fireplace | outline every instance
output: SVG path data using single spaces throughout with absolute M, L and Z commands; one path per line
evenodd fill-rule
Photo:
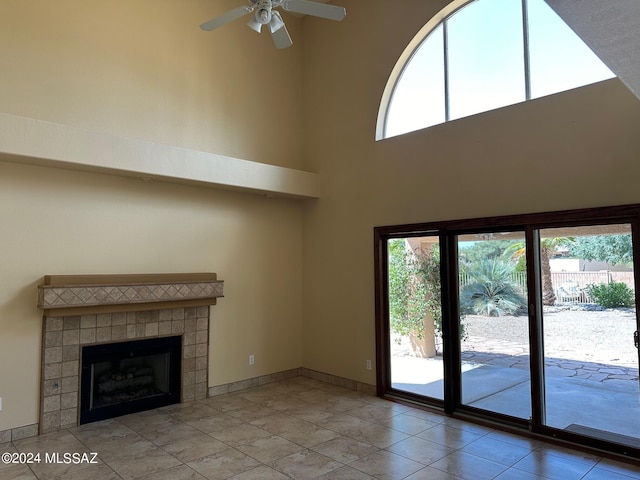
M 40 434 L 105 418 L 179 402 L 187 402 L 206 398 L 208 391 L 208 363 L 211 308 L 222 295 L 223 285 L 215 273 L 194 273 L 188 274 L 46 276 L 38 289 L 38 305 L 43 311 L 40 417 L 38 426 Z
M 82 348 L 82 363 L 80 393 L 80 416 L 79 423 L 83 424 L 172 404 L 180 402 L 181 384 L 181 336 L 174 336 L 152 339 L 87 346 Z

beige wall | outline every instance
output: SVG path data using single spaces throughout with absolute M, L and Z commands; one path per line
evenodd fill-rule
M 201 188 L 3 162 L 0 157 L 0 396 L 3 400 L 0 415 L 0 431 L 38 422 L 41 314 L 35 306 L 37 281 L 46 274 L 215 271 L 225 282 L 225 295 L 212 310 L 210 387 L 301 366 L 301 206 L 299 202 Z M 216 32 L 204 33 L 197 25 L 237 5 L 237 1 L 125 0 L 102 1 L 90 0 L 33 1 L 3 0 L 0 4 L 0 65 L 0 112 L 54 122 L 122 137 L 135 138 L 294 168 L 300 165 L 300 79 L 299 18 L 285 19 L 296 45 L 286 51 L 276 51 L 268 34 L 258 35 L 239 21 Z M 256 365 L 248 367 L 248 355 L 255 355 Z
M 476 116 L 381 142 L 374 141 L 379 101 L 392 66 L 414 34 L 445 2 L 339 0 L 349 11 L 344 23 L 286 16 L 295 45 L 285 52 L 274 49 L 268 36 L 254 34 L 240 21 L 211 33 L 201 32 L 196 25 L 236 5 L 237 1 L 117 0 L 108 2 L 89 0 L 2 0 L 0 17 L 7 20 L 0 31 L 0 112 L 257 161 L 320 172 L 322 184 L 321 199 L 300 202 L 109 176 L 0 162 L 0 332 L 0 394 L 3 398 L 0 430 L 37 422 L 41 313 L 35 308 L 36 284 L 43 274 L 216 271 L 225 282 L 225 296 L 213 310 L 210 386 L 302 366 L 372 384 L 375 372 L 365 370 L 365 359 L 374 359 L 373 227 L 378 225 L 638 202 L 640 105 L 616 80 L 588 88 Z M 248 354 L 255 354 L 256 366 L 247 366 Z
M 3 223 L 0 238 L 0 394 L 3 399 L 3 409 L 0 413 L 0 430 L 37 422 L 39 391 L 41 313 L 36 307 L 37 285 L 44 274 L 109 273 L 217 272 L 225 282 L 225 295 L 212 310 L 209 386 L 217 385 L 298 367 L 301 363 L 300 329 L 301 293 L 301 212 L 298 203 L 253 195 L 241 194 L 159 183 L 144 183 L 139 180 L 0 162 L 0 217 Z M 252 368 L 247 364 L 250 353 L 255 355 L 256 363 Z
M 381 0 L 374 5 L 356 0 L 340 0 L 349 13 L 342 26 L 314 20 L 304 23 L 303 73 L 304 167 L 321 173 L 322 185 L 320 200 L 305 205 L 303 258 L 304 278 L 303 319 L 303 351 L 305 367 L 373 384 L 375 372 L 365 370 L 365 359 L 375 359 L 373 251 L 373 226 L 640 202 L 639 136 L 640 102 L 616 80 L 479 115 L 380 142 L 374 142 L 378 106 L 389 74 L 408 41 L 438 9 L 437 2 Z
M 130 137 L 288 167 L 298 167 L 300 153 L 300 81 L 299 18 L 287 16 L 287 25 L 296 44 L 288 50 L 277 51 L 267 32 L 260 35 L 251 31 L 241 19 L 213 32 L 201 31 L 200 24 L 238 5 L 236 0 L 109 0 L 62 0 L 53 2 L 46 0 L 3 0 L 0 5 L 3 27 L 0 31 L 0 59 L 2 66 L 0 81 L 0 112 Z

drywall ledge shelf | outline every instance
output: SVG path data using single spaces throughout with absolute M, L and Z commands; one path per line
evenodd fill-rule
M 0 161 L 6 161 L 67 169 L 153 179 L 163 181 L 303 199 L 319 198 L 320 183 L 318 174 L 173 146 L 101 133 L 35 119 L 21 117 L 0 113 Z

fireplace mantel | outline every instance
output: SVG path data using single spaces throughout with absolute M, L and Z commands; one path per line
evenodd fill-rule
M 38 286 L 38 307 L 43 310 L 45 315 L 72 315 L 129 311 L 139 311 L 152 309 L 203 306 L 216 304 L 216 299 L 223 296 L 223 281 L 217 280 L 217 273 L 184 273 L 176 274 L 91 275 L 48 275 L 43 278 L 42 284 Z

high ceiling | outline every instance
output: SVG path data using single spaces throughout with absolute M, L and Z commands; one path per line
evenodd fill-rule
M 564 0 L 546 0 L 546 1 L 636 96 L 640 98 L 640 34 L 640 2 L 636 0 L 610 0 L 606 1 Z

